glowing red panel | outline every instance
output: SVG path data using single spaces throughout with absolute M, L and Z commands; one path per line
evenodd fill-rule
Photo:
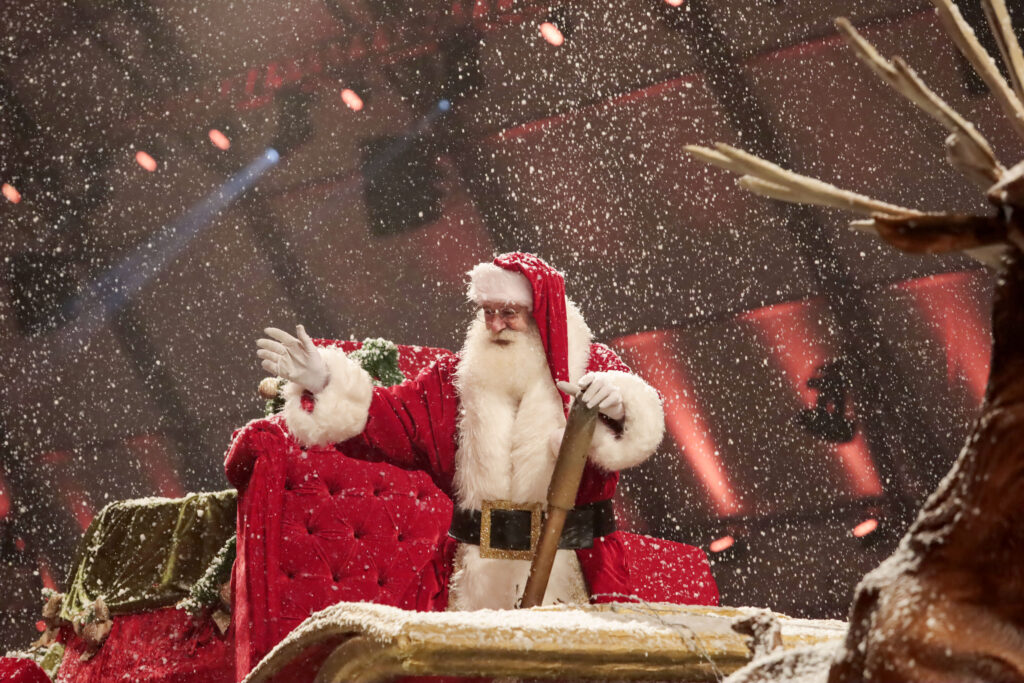
M 231 144 L 229 138 L 220 131 L 216 129 L 211 129 L 208 134 L 211 142 L 214 146 L 222 150 L 228 150 Z
M 145 434 L 130 439 L 125 443 L 133 457 L 145 465 L 145 470 L 152 486 L 162 497 L 177 498 L 185 495 L 185 490 L 173 465 L 173 459 L 162 437 L 157 435 Z
M 696 399 L 696 394 L 672 348 L 673 336 L 671 332 L 651 331 L 617 339 L 614 344 L 625 352 L 636 369 L 663 397 L 667 427 L 701 482 L 706 488 L 719 515 L 732 515 L 742 511 L 742 506 L 733 489 L 717 451 L 708 422 L 704 416 Z
M 6 483 L 3 477 L 0 475 L 0 520 L 6 518 L 10 510 L 10 494 Z
M 727 535 L 712 542 L 709 546 L 710 551 L 714 553 L 719 553 L 733 546 L 736 540 L 731 535 Z
M 12 203 L 18 203 L 21 201 L 22 197 L 19 191 L 15 187 L 5 182 L 0 189 L 5 198 Z
M 57 584 L 48 563 L 40 557 L 38 561 L 40 577 L 44 587 L 53 590 L 57 590 Z
M 870 518 L 860 523 L 852 529 L 852 534 L 856 537 L 860 538 L 869 535 L 877 529 L 878 525 L 878 519 Z
M 564 42 L 564 36 L 558 27 L 553 22 L 543 22 L 539 27 L 540 32 L 545 41 L 554 46 L 557 47 L 561 46 Z
M 897 286 L 912 294 L 917 309 L 946 349 L 947 377 L 951 385 L 959 380 L 963 382 L 975 403 L 980 404 L 984 396 L 988 378 L 991 347 L 989 327 L 986 316 L 974 306 L 968 305 L 973 299 L 973 291 L 978 285 L 975 274 L 968 272 L 946 273 L 904 282 Z
M 138 164 L 145 170 L 149 172 L 154 172 L 157 167 L 157 163 L 154 158 L 145 151 L 140 150 L 136 152 L 135 159 Z
M 72 453 L 69 451 L 51 451 L 40 454 L 40 460 L 45 463 L 52 465 L 63 466 L 70 462 L 72 458 Z
M 352 110 L 357 112 L 362 110 L 364 106 L 364 103 L 361 97 L 353 90 L 346 88 L 341 91 L 341 98 L 345 105 L 349 107 Z
M 806 409 L 814 407 L 817 400 L 816 392 L 806 385 L 818 367 L 831 360 L 819 340 L 827 337 L 811 317 L 811 305 L 803 300 L 777 304 L 745 313 L 739 318 L 753 324 L 770 350 L 776 364 L 780 367 Z M 883 490 L 863 435 L 859 431 L 851 442 L 834 445 L 834 451 L 846 472 L 849 484 L 858 497 L 879 496 Z
M 63 495 L 65 504 L 83 532 L 87 530 L 95 514 L 92 507 L 81 488 L 71 488 L 69 477 L 62 480 Z

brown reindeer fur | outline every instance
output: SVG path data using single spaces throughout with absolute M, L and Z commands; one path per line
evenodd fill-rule
M 997 285 L 993 313 L 993 347 L 990 378 L 981 414 L 953 468 L 925 504 L 896 551 L 858 584 L 850 613 L 849 633 L 829 672 L 828 683 L 872 681 L 1024 681 L 1024 415 L 1024 254 L 1012 246 Z M 926 245 L 906 243 L 915 241 L 912 229 L 896 236 L 884 225 L 878 225 L 882 236 L 906 250 L 931 251 Z M 915 237 L 930 242 L 929 229 Z
M 993 217 L 927 213 L 886 203 L 784 169 L 741 150 L 720 143 L 713 149 L 690 145 L 687 150 L 701 160 L 739 174 L 745 189 L 788 202 L 820 204 L 870 215 L 872 220 L 855 222 L 855 227 L 872 230 L 898 249 L 921 253 L 963 250 L 987 264 L 996 247 L 1007 249 L 999 274 L 993 308 L 993 344 L 989 382 L 981 412 L 956 463 L 924 505 L 896 551 L 858 584 L 850 612 L 848 633 L 828 672 L 828 683 L 939 681 L 1024 681 L 1024 160 L 1009 168 L 1002 166 L 981 134 L 923 83 L 902 60 L 887 61 L 843 18 L 836 23 L 856 54 L 884 81 L 951 132 L 947 145 L 949 162 L 982 187 L 998 211 Z M 1004 0 L 981 0 L 1014 86 L 1008 85 L 951 0 L 932 0 L 945 31 L 987 84 L 1017 133 L 1024 136 L 1024 57 L 1014 35 Z M 777 679 L 788 653 L 738 671 L 736 680 L 759 681 Z M 792 660 L 812 653 L 793 653 Z

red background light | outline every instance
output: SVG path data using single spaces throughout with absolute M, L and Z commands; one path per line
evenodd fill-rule
M 341 91 L 341 99 L 348 107 L 354 111 L 361 111 L 364 105 L 363 101 L 357 93 L 350 89 L 346 88 Z
M 730 535 L 717 539 L 710 544 L 709 548 L 711 552 L 716 553 L 721 552 L 733 546 L 735 541 L 733 537 Z
M 542 37 L 550 44 L 557 47 L 562 45 L 564 42 L 564 37 L 562 33 L 556 25 L 550 22 L 543 22 L 539 27 Z
M 863 537 L 873 532 L 878 528 L 878 519 L 870 518 L 855 526 L 852 532 L 855 537 Z
M 209 132 L 209 139 L 213 145 L 222 150 L 226 150 L 230 148 L 230 140 L 220 131 L 216 129 L 211 129 Z
M 138 164 L 144 169 L 149 172 L 155 171 L 157 167 L 157 163 L 153 157 L 144 151 L 140 150 L 136 152 L 135 159 Z
M 12 203 L 17 203 L 21 201 L 21 194 L 16 188 L 9 184 L 5 183 L 2 186 L 2 195 Z

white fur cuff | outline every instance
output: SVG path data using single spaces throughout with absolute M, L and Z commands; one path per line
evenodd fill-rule
M 621 392 L 625 411 L 622 434 L 617 437 L 610 428 L 599 423 L 594 435 L 590 458 L 597 465 L 608 471 L 616 471 L 639 464 L 648 458 L 656 450 L 662 439 L 664 431 L 664 413 L 660 398 L 655 390 L 637 376 L 619 371 L 612 371 L 607 373 Z
M 293 382 L 286 384 L 283 391 L 286 400 L 283 412 L 286 425 L 297 441 L 306 446 L 321 446 L 340 442 L 360 434 L 366 426 L 373 388 L 370 377 L 357 363 L 351 360 L 338 347 L 317 348 L 331 373 L 327 387 L 314 395 L 314 408 L 312 412 L 306 412 L 302 405 L 303 388 Z

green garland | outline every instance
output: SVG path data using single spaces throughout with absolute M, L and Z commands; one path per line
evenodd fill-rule
M 285 403 L 285 399 L 283 393 L 283 389 L 288 381 L 280 377 L 277 382 L 277 394 L 272 398 L 266 400 L 264 409 L 264 413 L 266 417 L 272 416 L 282 411 Z
M 220 587 L 230 579 L 232 567 L 236 557 L 237 537 L 232 535 L 214 557 L 201 578 L 189 589 L 189 596 L 178 602 L 176 606 L 192 616 L 199 614 L 204 608 L 218 605 L 220 601 Z
M 349 358 L 359 363 L 362 367 L 371 377 L 375 386 L 387 387 L 401 383 L 406 379 L 399 369 L 398 362 L 398 347 L 392 342 L 382 338 L 368 338 L 363 341 L 361 348 L 348 354 Z

